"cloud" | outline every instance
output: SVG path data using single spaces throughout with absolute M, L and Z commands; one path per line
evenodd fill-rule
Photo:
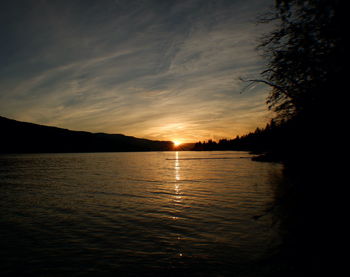
M 268 114 L 264 105 L 267 89 L 261 86 L 241 95 L 242 84 L 238 82 L 238 77 L 257 74 L 261 68 L 262 61 L 254 50 L 257 36 L 262 31 L 252 22 L 258 11 L 268 7 L 271 1 L 211 1 L 125 1 L 119 0 L 87 5 L 85 1 L 61 1 L 57 3 L 32 1 L 32 9 L 21 10 L 26 15 L 16 24 L 9 22 L 7 27 L 14 29 L 15 37 L 0 49 L 2 53 L 9 47 L 17 47 L 18 53 L 7 58 L 7 63 L 0 66 L 0 107 L 3 116 L 78 130 L 119 133 L 156 139 L 171 139 L 175 137 L 187 140 L 234 136 L 248 131 L 265 122 Z M 27 34 L 20 28 L 25 25 Z

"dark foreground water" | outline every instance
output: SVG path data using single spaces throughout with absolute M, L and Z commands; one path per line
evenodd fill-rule
M 282 173 L 280 164 L 252 162 L 246 152 L 150 152 L 144 153 L 54 154 L 0 155 L 0 259 L 0 271 L 2 276 L 155 276 L 269 276 L 275 266 L 266 262 L 278 246 L 280 238 L 270 216 L 261 216 L 274 200 L 274 178 Z

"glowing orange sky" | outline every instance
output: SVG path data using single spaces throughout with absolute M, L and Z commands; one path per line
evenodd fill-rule
M 0 115 L 15 119 L 76 130 L 96 132 L 117 133 L 152 139 L 188 142 L 210 139 L 230 138 L 247 133 L 266 123 L 270 117 L 265 104 L 268 87 L 257 86 L 241 94 L 243 84 L 238 81 L 238 77 L 255 76 L 262 69 L 262 61 L 255 49 L 257 40 L 264 30 L 255 24 L 256 16 L 269 8 L 273 0 L 229 1 L 225 0 L 211 1 L 151 1 L 96 1 L 95 6 L 81 1 L 28 1 L 26 5 L 8 4 L 2 8 L 2 17 L 5 23 L 2 34 L 0 76 Z

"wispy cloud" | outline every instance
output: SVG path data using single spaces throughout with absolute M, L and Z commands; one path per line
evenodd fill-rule
M 0 50 L 3 56 L 12 47 L 18 50 L 11 53 L 0 67 L 0 107 L 2 115 L 22 120 L 80 130 L 119 133 L 156 139 L 180 139 L 189 141 L 210 138 L 230 137 L 247 132 L 266 121 L 268 114 L 264 104 L 267 88 L 259 86 L 244 94 L 240 94 L 242 86 L 237 77 L 257 73 L 261 68 L 261 61 L 254 49 L 261 30 L 253 23 L 257 13 L 268 8 L 271 1 L 140 1 L 119 1 L 98 2 L 88 5 L 86 1 L 40 1 L 30 1 L 30 7 L 20 7 L 15 3 L 11 9 L 21 14 L 17 22 L 8 22 L 7 28 L 14 30 L 15 37 L 9 37 L 8 29 L 2 36 L 9 40 Z

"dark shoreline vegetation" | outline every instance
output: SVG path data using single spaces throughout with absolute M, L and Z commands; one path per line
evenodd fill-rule
M 242 136 L 238 136 L 233 139 L 222 139 L 217 142 L 212 140 L 201 142 L 197 142 L 191 150 L 197 151 L 223 151 L 227 150 L 236 151 L 248 151 L 252 154 L 257 155 L 252 158 L 255 161 L 278 162 L 283 162 L 290 156 L 291 148 L 287 149 L 284 145 L 288 144 L 288 140 L 293 140 L 293 128 L 294 122 L 283 122 L 277 125 L 273 119 L 271 122 L 267 124 L 265 128 L 258 128 L 254 131 Z

